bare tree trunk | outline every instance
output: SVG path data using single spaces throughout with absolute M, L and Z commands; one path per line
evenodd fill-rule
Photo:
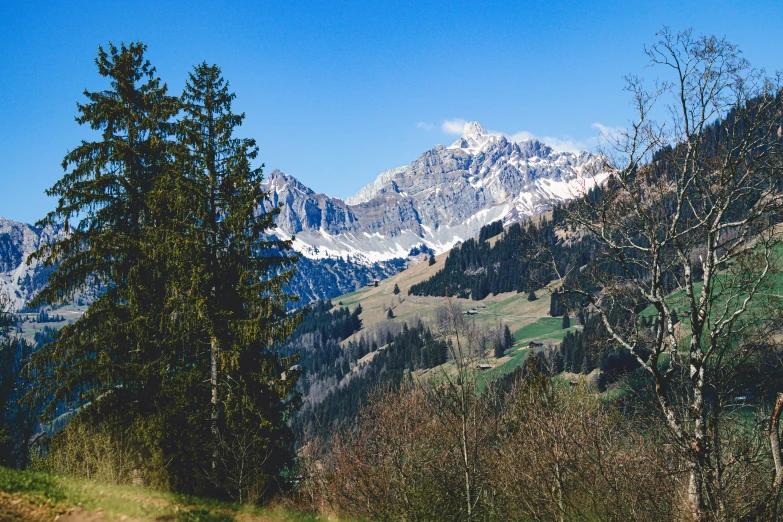
M 467 519 L 468 521 L 472 520 L 472 498 L 470 474 L 470 469 L 469 456 L 467 446 L 467 416 L 465 411 L 463 409 L 462 420 L 462 449 L 465 471 L 466 504 L 467 508 Z
M 693 394 L 693 400 L 691 406 L 691 412 L 694 422 L 693 442 L 691 450 L 694 454 L 689 474 L 688 495 L 688 505 L 693 520 L 699 522 L 706 519 L 706 514 L 704 498 L 704 474 L 707 454 L 706 456 L 705 406 L 703 393 L 704 383 L 704 371 L 700 361 L 691 361 L 691 375 Z M 692 349 L 692 359 L 698 352 L 698 343 Z
M 783 411 L 783 393 L 777 393 L 777 400 L 772 415 L 770 423 L 770 439 L 771 447 L 775 468 L 775 473 L 774 486 L 776 490 L 780 487 L 783 482 L 783 458 L 781 454 L 779 435 L 779 425 L 781 412 Z
M 700 522 L 705 519 L 705 513 L 703 507 L 703 483 L 698 464 L 692 463 L 689 470 L 689 476 L 687 494 L 687 507 L 693 521 Z
M 779 432 L 780 417 L 783 410 L 783 393 L 778 392 L 777 399 L 770 421 L 770 443 L 775 469 L 775 476 L 773 486 L 773 497 L 770 501 L 767 511 L 767 520 L 775 520 L 777 517 L 778 500 L 781 488 L 783 484 L 783 458 L 781 455 Z

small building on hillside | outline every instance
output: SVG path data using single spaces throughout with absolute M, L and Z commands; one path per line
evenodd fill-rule
M 537 348 L 542 347 L 545 345 L 541 342 L 536 341 L 532 341 L 528 344 L 528 348 Z
M 478 364 L 477 367 L 477 369 L 484 371 L 488 370 L 492 368 L 492 366 L 488 364 Z

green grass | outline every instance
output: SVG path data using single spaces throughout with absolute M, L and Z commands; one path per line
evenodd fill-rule
M 578 329 L 573 326 L 567 329 L 562 329 L 562 318 L 552 318 L 547 317 L 539 319 L 535 322 L 518 329 L 514 334 L 515 341 L 525 341 L 562 340 L 566 333 Z
M 326 518 L 276 509 L 266 509 L 156 491 L 141 487 L 111 485 L 78 478 L 58 476 L 40 472 L 18 471 L 0 467 L 0 491 L 37 506 L 45 506 L 55 513 L 60 513 L 69 508 L 79 508 L 89 512 L 101 511 L 106 520 L 120 520 L 126 517 L 142 520 L 158 520 L 216 522 L 228 522 L 236 520 L 266 522 L 316 522 L 328 520 Z M 0 506 L 0 520 L 4 516 Z
M 363 288 L 347 294 L 342 295 L 337 298 L 333 299 L 333 303 L 337 304 L 338 302 L 342 303 L 342 306 L 350 306 L 357 303 L 363 299 L 363 295 L 370 290 L 370 287 L 363 287 Z
M 492 369 L 491 373 L 493 377 L 501 377 L 511 372 L 516 368 L 522 365 L 530 351 L 528 348 L 518 348 L 510 350 L 510 359 L 502 364 Z

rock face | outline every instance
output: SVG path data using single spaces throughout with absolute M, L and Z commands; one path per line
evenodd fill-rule
M 606 173 L 597 173 L 602 159 L 586 151 L 580 153 L 558 152 L 536 140 L 514 142 L 501 135 L 490 134 L 477 122 L 466 123 L 461 137 L 449 147 L 438 145 L 407 165 L 380 174 L 376 180 L 345 201 L 314 192 L 289 175 L 274 170 L 267 178 L 266 187 L 272 194 L 267 209 L 282 203 L 277 232 L 282 237 L 296 236 L 295 248 L 310 259 L 341 258 L 368 265 L 406 256 L 411 249 L 422 244 L 439 253 L 449 249 L 459 242 L 476 235 L 482 226 L 496 220 L 512 223 L 545 212 L 554 204 L 577 197 L 606 178 Z
M 49 272 L 36 262 L 28 266 L 26 262 L 28 257 L 41 246 L 57 238 L 63 231 L 49 227 L 41 229 L 30 225 L 6 219 L 0 217 L 0 292 L 5 292 L 11 297 L 16 307 L 20 308 L 41 288 Z

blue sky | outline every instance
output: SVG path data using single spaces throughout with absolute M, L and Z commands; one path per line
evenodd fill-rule
M 596 124 L 621 127 L 631 114 L 621 77 L 626 73 L 653 74 L 644 65 L 643 45 L 653 43 L 656 30 L 665 25 L 724 36 L 740 46 L 753 65 L 771 70 L 783 68 L 783 49 L 777 36 L 783 15 L 783 2 L 660 1 L 630 2 L 428 2 L 353 2 L 292 0 L 285 2 L 37 2 L 7 1 L 0 3 L 0 216 L 32 223 L 56 204 L 43 194 L 62 174 L 60 163 L 66 151 L 92 135 L 74 122 L 75 104 L 84 89 L 97 90 L 105 86 L 93 63 L 99 43 L 141 40 L 149 46 L 148 56 L 173 93 L 179 94 L 191 65 L 204 61 L 220 65 L 238 97 L 234 108 L 247 113 L 241 135 L 255 137 L 268 172 L 276 168 L 295 176 L 315 190 L 339 197 L 352 195 L 384 170 L 407 163 L 438 143 L 450 144 L 455 138 L 446 121 L 475 119 L 489 129 L 510 134 L 526 132 L 569 147 L 589 146 L 599 133 Z

